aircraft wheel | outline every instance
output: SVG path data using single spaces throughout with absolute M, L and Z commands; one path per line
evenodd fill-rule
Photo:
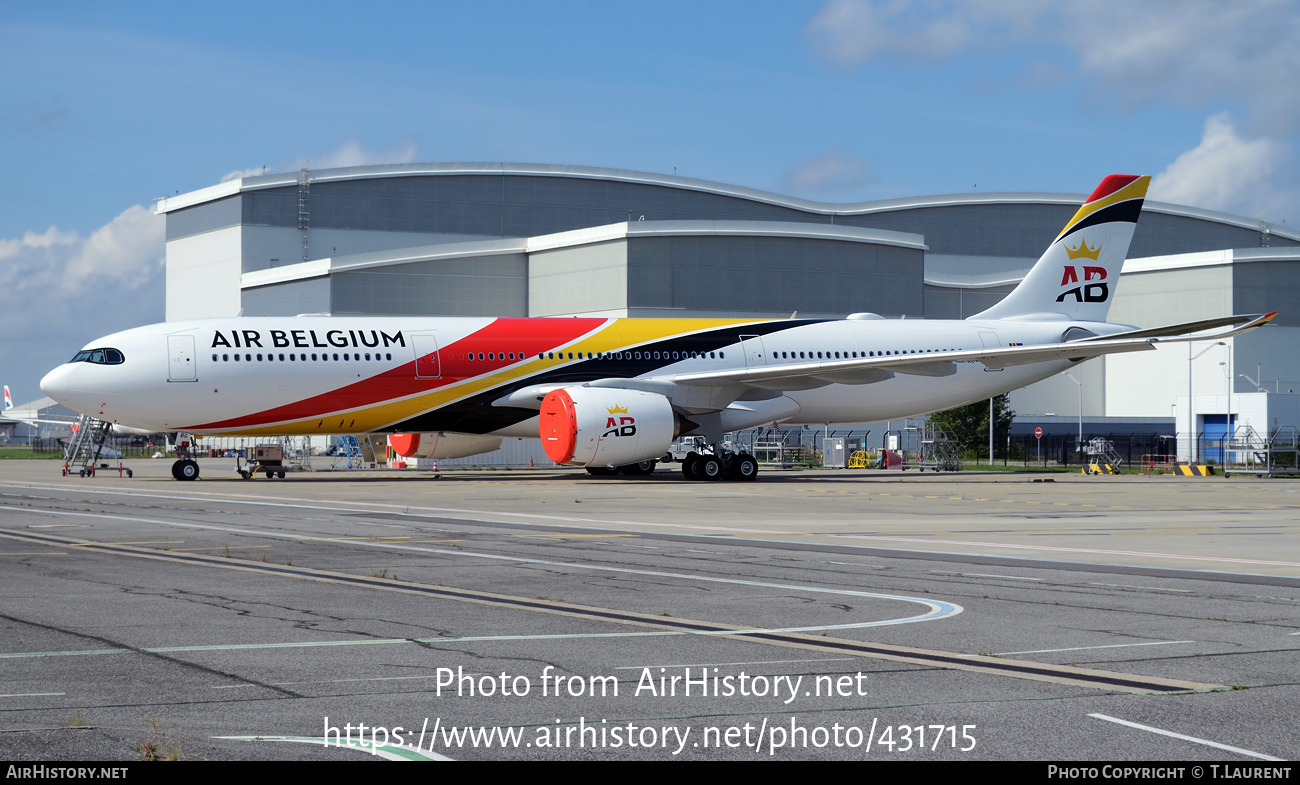
M 690 453 L 682 462 L 682 471 L 687 480 L 698 480 L 702 479 L 697 473 L 697 467 L 700 456 L 694 453 Z
M 741 453 L 734 461 L 734 466 L 733 470 L 736 478 L 742 481 L 751 481 L 756 478 L 758 471 L 758 467 L 756 459 L 752 455 L 745 453 Z
M 722 469 L 722 465 L 718 458 L 714 456 L 702 456 L 697 463 L 697 472 L 701 479 L 708 481 L 715 481 L 721 479 L 723 473 Z
M 621 467 L 624 474 L 635 476 L 643 476 L 651 474 L 654 471 L 657 461 L 652 459 Z
M 174 470 L 177 474 L 177 478 L 184 481 L 190 481 L 198 479 L 200 472 L 199 465 L 193 460 L 187 459 L 179 462 L 179 468 Z

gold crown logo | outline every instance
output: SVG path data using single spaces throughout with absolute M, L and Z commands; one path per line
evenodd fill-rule
M 1097 260 L 1101 246 L 1090 247 L 1086 245 L 1086 241 L 1081 235 L 1079 245 L 1074 248 L 1072 248 L 1067 245 L 1065 246 L 1069 259 L 1073 260 L 1083 258 Z
M 628 408 L 616 405 L 612 407 L 607 407 L 608 413 L 612 415 L 621 413 L 624 414 L 628 413 Z

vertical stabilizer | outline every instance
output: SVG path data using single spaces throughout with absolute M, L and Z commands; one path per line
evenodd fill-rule
M 1107 176 L 1066 225 L 1025 278 L 1008 296 L 991 308 L 970 318 L 975 319 L 1061 319 L 1104 322 L 1115 293 L 1117 280 L 1125 260 L 1150 180 L 1149 176 L 1111 175 Z
M 4 409 L 8 410 L 13 408 L 13 405 L 10 392 L 8 385 L 4 385 Z

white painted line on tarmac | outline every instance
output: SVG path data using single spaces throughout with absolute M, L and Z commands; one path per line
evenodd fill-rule
M 436 679 L 438 674 L 429 675 L 386 677 L 336 679 L 332 680 L 317 680 L 267 683 L 265 684 L 211 685 L 211 689 L 231 689 L 270 686 L 287 686 L 317 684 L 326 684 L 360 682 L 373 682 L 393 680 Z M 477 676 L 482 674 L 472 673 L 462 675 L 469 676 Z
M 755 529 L 731 526 L 664 523 L 513 512 L 381 503 L 373 501 L 323 500 L 281 496 L 280 501 L 272 502 L 251 494 L 187 491 L 190 495 L 112 491 L 78 487 L 76 493 L 167 499 L 330 511 L 393 510 L 396 515 L 409 515 L 414 521 L 425 520 L 431 515 L 451 515 L 486 523 L 510 523 L 504 517 L 547 522 L 534 525 L 612 525 L 693 530 L 717 533 L 694 536 L 733 536 L 744 534 L 765 537 L 788 535 L 806 536 L 803 532 Z M 1216 562 L 1272 566 L 1300 567 L 1300 562 L 1295 562 L 1150 552 L 1000 543 L 893 536 L 848 534 L 821 534 L 831 539 L 854 539 L 870 541 L 955 545 L 959 546 L 1098 555 L 1106 557 L 1133 556 L 1196 562 Z M 66 487 L 38 485 L 34 483 L 3 482 L 0 487 L 67 491 Z M 356 521 L 353 525 L 370 526 L 390 525 Z M 945 553 L 951 552 L 910 549 L 910 552 Z M 989 553 L 964 553 L 960 554 L 988 557 Z
M 1186 644 L 1195 643 L 1195 641 L 1163 641 L 1143 643 L 1120 644 L 1041 650 L 1002 652 L 996 653 L 996 656 L 1018 655 L 1036 653 L 1051 653 L 1075 651 L 1132 647 L 1165 645 Z
M 66 693 L 60 692 L 51 692 L 49 693 L 12 694 L 0 694 L 0 698 L 38 697 L 61 696 L 66 695 Z
M 414 760 L 450 761 L 454 759 L 442 754 L 402 744 L 370 744 L 349 738 L 332 740 L 328 737 L 313 738 L 309 737 L 263 736 L 220 736 L 211 738 L 222 740 L 268 742 L 306 743 L 331 748 L 344 748 L 369 753 L 385 759 L 397 761 Z
M 1183 590 L 1153 587 L 1105 583 L 1091 582 L 1090 585 L 1106 587 L 1136 589 L 1150 591 L 1158 591 L 1176 593 L 1192 593 L 1192 590 Z
M 791 660 L 764 661 L 682 664 L 651 665 L 641 666 L 622 666 L 613 668 L 613 670 L 642 670 L 646 668 L 678 668 L 735 666 L 781 664 L 797 664 L 815 662 L 856 661 L 860 661 L 860 658 L 842 658 L 801 659 Z
M 1207 740 L 1120 719 L 1097 713 L 1090 713 L 1088 716 L 1142 730 L 1203 745 L 1268 761 L 1283 761 L 1284 759 Z
M 802 584 L 790 584 L 677 573 L 660 570 L 638 569 L 540 559 L 472 551 L 421 547 L 388 541 L 355 540 L 350 538 L 320 537 L 321 542 L 338 542 L 349 545 L 431 553 L 459 558 L 469 557 L 509 563 L 529 564 L 570 569 L 663 577 L 692 582 L 714 583 L 900 601 L 925 606 L 929 612 L 909 617 L 842 624 L 803 626 L 771 629 L 761 628 L 705 632 L 699 634 L 738 635 L 766 632 L 799 632 L 855 629 L 932 621 L 963 613 L 962 606 L 938 600 Z M 4 509 L 13 512 L 146 523 L 196 530 L 217 531 L 279 539 L 298 540 L 296 535 L 248 528 L 187 523 L 169 520 L 110 514 L 24 508 L 0 505 Z M 157 552 L 158 558 L 166 558 L 167 552 Z
M 1014 576 L 991 574 L 982 574 L 962 572 L 940 571 L 932 571 L 932 574 L 939 574 L 956 575 L 964 577 L 976 577 L 1017 580 L 1025 581 L 1042 582 L 1043 579 L 1032 578 L 1028 577 Z

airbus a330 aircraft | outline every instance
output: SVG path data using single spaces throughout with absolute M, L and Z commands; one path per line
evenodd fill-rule
M 540 437 L 551 459 L 600 473 L 649 471 L 678 435 L 703 435 L 712 449 L 689 457 L 683 468 L 690 479 L 754 478 L 758 467 L 752 456 L 721 449 L 723 433 L 768 424 L 857 423 L 900 419 L 978 401 L 1050 377 L 1085 359 L 1109 353 L 1148 350 L 1165 341 L 1218 339 L 1260 326 L 1274 314 L 1232 317 L 1145 331 L 1105 322 L 1150 178 L 1114 175 L 1107 177 L 1074 215 L 1019 286 L 995 306 L 964 321 L 887 320 L 873 314 L 854 314 L 843 320 L 636 319 L 628 318 L 414 318 L 354 317 L 240 318 L 172 322 L 123 331 L 97 340 L 43 378 L 41 389 L 53 399 L 97 418 L 149 430 L 218 435 L 389 434 L 396 451 L 405 456 L 452 458 L 493 451 L 504 437 Z M 183 458 L 172 469 L 178 480 L 198 477 L 198 464 Z

